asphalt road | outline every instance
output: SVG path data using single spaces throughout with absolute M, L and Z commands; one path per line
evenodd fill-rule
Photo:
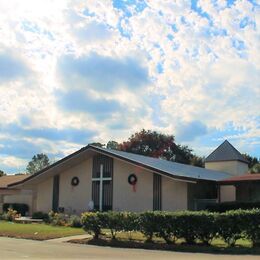
M 13 259 L 124 259 L 122 260 L 132 259 L 136 260 L 141 259 L 147 259 L 151 260 L 155 259 L 160 260 L 168 259 L 195 260 L 201 260 L 208 259 L 212 260 L 216 259 L 221 260 L 244 259 L 248 260 L 253 259 L 259 259 L 259 256 L 251 256 L 243 255 L 239 256 L 229 255 L 219 255 L 192 253 L 181 253 L 149 250 L 133 249 L 123 249 L 75 244 L 57 242 L 43 241 L 38 241 L 19 239 L 0 237 L 0 260 Z

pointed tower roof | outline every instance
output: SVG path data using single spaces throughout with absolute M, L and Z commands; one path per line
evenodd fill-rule
M 236 148 L 226 140 L 221 144 L 205 159 L 205 162 L 228 161 L 240 161 L 248 164 L 248 162 Z

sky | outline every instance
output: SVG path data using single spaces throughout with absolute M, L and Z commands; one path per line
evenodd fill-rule
M 260 157 L 260 36 L 259 32 L 260 12 L 260 2 L 256 0 L 128 0 L 83 0 L 68 1 L 64 0 L 0 0 L 0 169 L 8 173 L 24 172 L 28 162 L 36 153 L 45 153 L 53 160 L 57 160 L 77 150 L 91 142 L 105 143 L 110 140 L 121 142 L 142 128 L 155 130 L 167 134 L 173 134 L 177 143 L 190 146 L 197 155 L 206 156 L 227 138 L 241 152 Z

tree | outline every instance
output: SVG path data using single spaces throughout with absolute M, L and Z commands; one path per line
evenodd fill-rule
M 0 170 L 0 177 L 7 175 L 3 172 L 5 171 Z
M 242 154 L 245 159 L 249 162 L 248 167 L 251 168 L 256 164 L 260 163 L 258 158 L 257 157 L 253 157 L 248 154 L 244 153 L 246 154 Z
M 260 163 L 255 164 L 253 167 L 252 166 L 249 170 L 249 172 L 253 174 L 260 173 Z
M 192 160 L 194 156 L 191 149 L 186 146 L 182 146 L 175 143 L 174 135 L 168 135 L 156 132 L 157 131 L 146 130 L 144 129 L 139 132 L 137 132 L 131 136 L 128 140 L 118 145 L 118 149 L 123 151 L 130 152 L 147 156 L 159 158 L 163 158 L 167 160 L 174 161 L 187 164 L 191 164 Z M 202 166 L 202 163 L 199 163 L 198 156 L 197 159 L 193 159 L 197 166 Z
M 110 149 L 119 150 L 119 143 L 118 143 L 115 141 L 109 141 L 106 146 L 107 149 Z
M 26 168 L 26 172 L 30 174 L 33 174 L 37 172 L 50 165 L 50 162 L 48 156 L 45 154 L 41 153 L 41 154 L 34 155 L 32 159 L 28 164 Z
M 194 155 L 191 160 L 191 163 L 190 164 L 194 166 L 203 167 L 204 167 L 205 163 L 204 164 L 205 158 L 203 157 L 201 157 Z

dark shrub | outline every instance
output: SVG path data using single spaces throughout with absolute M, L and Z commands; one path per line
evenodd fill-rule
M 148 211 L 140 214 L 139 218 L 140 230 L 144 235 L 147 239 L 147 242 L 151 242 L 153 237 L 155 234 L 156 233 L 158 234 L 160 226 L 159 228 L 159 224 L 161 223 L 158 223 L 158 214 L 160 214 L 159 212 L 149 211 Z
M 242 210 L 236 210 L 232 211 L 228 211 L 224 213 L 218 214 L 215 222 L 217 229 L 217 235 L 221 238 L 230 246 L 234 246 L 237 240 L 241 238 L 243 238 L 245 229 L 247 224 L 245 220 L 246 211 Z
M 41 219 L 45 222 L 49 222 L 49 215 L 46 213 L 39 211 L 38 212 L 34 212 L 32 215 L 32 218 L 35 219 Z
M 252 209 L 254 210 L 249 210 L 244 213 L 243 219 L 245 224 L 243 226 L 244 233 L 246 238 L 251 240 L 254 246 L 255 244 L 259 245 L 260 241 L 260 210 Z

